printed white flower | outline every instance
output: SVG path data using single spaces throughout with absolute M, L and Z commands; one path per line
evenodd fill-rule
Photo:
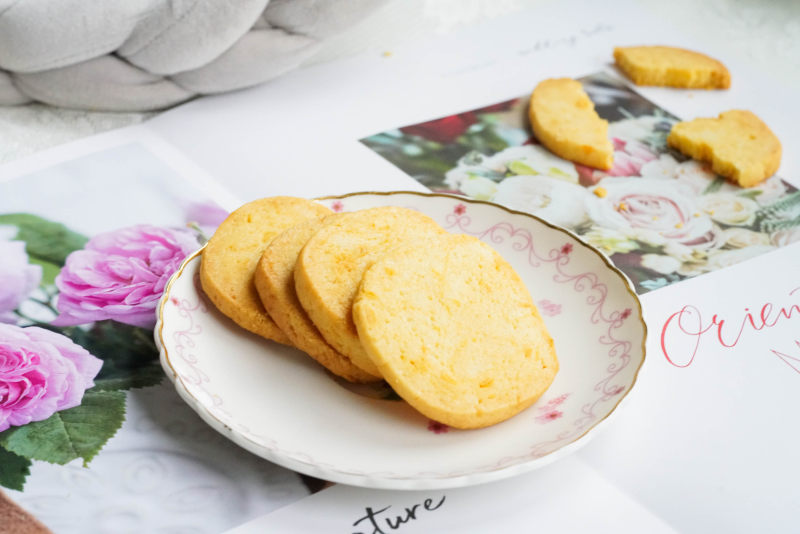
M 648 178 L 652 178 L 671 179 L 675 177 L 677 170 L 679 166 L 679 162 L 670 154 L 661 154 L 657 159 L 649 161 L 640 168 L 640 176 Z
M 788 229 L 778 231 L 772 234 L 771 239 L 771 243 L 776 246 L 783 246 L 800 241 L 800 226 Z
M 754 222 L 756 212 L 759 208 L 759 204 L 749 198 L 730 193 L 711 193 L 700 197 L 701 207 L 714 220 L 720 223 L 733 226 L 746 226 L 750 225 Z
M 711 270 L 708 266 L 707 262 L 707 258 L 693 262 L 685 262 L 678 268 L 677 273 L 683 276 L 688 277 L 692 277 L 709 272 Z
M 587 210 L 590 217 L 596 225 L 617 230 L 634 238 L 657 245 L 675 242 L 694 248 L 706 249 L 717 245 L 716 238 L 717 230 L 709 217 L 700 211 L 696 203 L 695 196 L 690 189 L 672 180 L 665 180 L 653 178 L 606 178 L 597 185 L 605 190 L 605 197 L 601 198 L 594 195 L 587 200 Z
M 496 192 L 498 187 L 496 182 L 481 176 L 468 176 L 461 182 L 460 191 L 469 197 L 480 200 L 489 200 Z
M 670 256 L 649 253 L 642 255 L 641 260 L 642 266 L 662 274 L 670 274 L 675 272 L 681 265 L 680 261 Z
M 708 256 L 704 250 L 691 247 L 672 241 L 665 244 L 663 250 L 664 253 L 674 258 L 682 263 L 702 261 Z
M 608 133 L 611 138 L 615 137 L 625 140 L 633 140 L 644 141 L 652 136 L 658 124 L 667 121 L 667 118 L 648 115 L 638 117 L 609 123 Z
M 656 247 L 663 246 L 667 246 L 670 242 L 667 238 L 657 231 L 651 229 L 641 228 L 633 228 L 627 232 L 632 238 L 645 244 Z
M 507 148 L 491 156 L 476 155 L 470 163 L 460 162 L 458 166 L 445 174 L 445 183 L 453 189 L 461 191 L 463 182 L 471 176 L 481 176 L 499 181 L 506 176 L 523 175 L 543 175 L 573 183 L 578 183 L 578 174 L 573 163 L 557 157 L 539 145 L 525 145 Z
M 534 214 L 552 223 L 569 228 L 575 228 L 587 220 L 585 208 L 587 197 L 591 195 L 587 190 L 580 186 L 563 181 L 544 176 L 514 176 L 501 181 L 492 200 L 516 210 L 523 211 Z
M 708 165 L 694 160 L 688 160 L 680 163 L 676 168 L 674 175 L 678 182 L 691 188 L 698 195 L 703 193 L 717 178 L 716 174 L 712 172 Z M 738 191 L 737 187 L 727 182 L 723 182 L 719 190 L 723 192 Z
M 777 247 L 766 245 L 759 245 L 739 249 L 729 250 L 718 250 L 709 254 L 707 265 L 707 271 L 713 271 L 724 268 L 768 252 L 775 250 Z
M 765 206 L 770 204 L 782 197 L 786 194 L 787 189 L 785 184 L 781 178 L 776 175 L 763 182 L 753 189 L 761 191 L 761 193 L 754 198 L 760 205 Z
M 770 245 L 770 237 L 766 234 L 742 228 L 730 228 L 723 231 L 721 237 L 722 241 L 729 247 L 734 248 L 742 248 L 757 245 Z
M 586 233 L 582 235 L 583 239 L 609 256 L 618 253 L 625 253 L 630 252 L 639 248 L 639 244 L 628 236 L 616 230 L 612 229 L 594 226 Z

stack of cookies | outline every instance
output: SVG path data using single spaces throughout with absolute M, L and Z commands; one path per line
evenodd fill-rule
M 271 197 L 248 203 L 231 214 L 216 231 L 203 252 L 200 275 L 203 290 L 220 311 L 243 328 L 277 342 L 298 347 L 333 374 L 350 381 L 363 383 L 384 380 L 407 402 L 429 418 L 456 428 L 478 428 L 498 423 L 529 407 L 550 386 L 559 367 L 553 342 L 522 280 L 508 263 L 488 245 L 471 236 L 450 234 L 423 213 L 400 207 L 382 207 L 336 214 L 317 202 L 289 197 Z

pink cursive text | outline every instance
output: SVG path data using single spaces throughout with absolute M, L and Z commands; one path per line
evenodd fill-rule
M 696 356 L 702 337 L 710 338 L 719 345 L 726 348 L 735 347 L 745 335 L 771 328 L 794 317 L 800 317 L 800 304 L 795 303 L 779 306 L 767 301 L 758 311 L 753 311 L 749 308 L 744 308 L 743 313 L 734 317 L 714 313 L 709 321 L 705 321 L 699 309 L 691 305 L 686 305 L 668 317 L 662 328 L 660 341 L 662 352 L 669 363 L 677 367 L 684 368 L 692 364 Z M 788 292 L 788 296 L 797 299 L 800 295 L 800 286 Z

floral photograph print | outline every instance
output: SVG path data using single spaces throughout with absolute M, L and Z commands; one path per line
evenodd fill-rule
M 775 175 L 753 188 L 742 189 L 715 175 L 707 165 L 690 160 L 665 145 L 671 126 L 679 120 L 608 75 L 601 73 L 580 79 L 599 115 L 609 121 L 609 135 L 615 147 L 613 168 L 604 172 L 556 157 L 533 138 L 527 120 L 528 96 L 450 116 L 383 132 L 360 140 L 363 144 L 435 192 L 454 194 L 490 201 L 533 214 L 576 233 L 603 252 L 630 277 L 640 294 L 748 259 L 800 239 L 800 191 Z
M 171 275 L 177 270 L 187 255 L 197 250 L 227 213 L 211 202 L 186 202 L 171 218 L 179 224 L 153 224 L 146 222 L 108 229 L 88 235 L 44 212 L 54 208 L 36 209 L 37 213 L 7 210 L 28 198 L 24 191 L 37 189 L 37 176 L 0 185 L 5 196 L 0 199 L 0 486 L 21 491 L 34 461 L 63 465 L 80 458 L 86 466 L 123 425 L 126 411 L 126 390 L 157 385 L 164 379 L 153 337 L 158 302 Z M 111 227 L 115 222 L 92 216 L 92 207 L 99 199 L 79 192 L 72 198 L 60 198 L 65 205 L 64 216 L 85 227 L 98 220 Z M 121 220 L 150 217 L 133 202 L 128 209 L 116 207 Z M 84 178 L 89 190 L 102 190 L 99 182 L 110 183 L 106 175 Z

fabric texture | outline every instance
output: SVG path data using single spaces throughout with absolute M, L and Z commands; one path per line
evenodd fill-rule
M 218 93 L 256 85 L 277 77 L 297 67 L 316 53 L 325 39 L 352 25 L 388 1 L 380 0 L 146 0 L 0 0 L 0 105 L 14 105 L 37 101 L 62 107 L 112 111 L 148 111 L 162 109 L 185 101 L 198 95 Z

